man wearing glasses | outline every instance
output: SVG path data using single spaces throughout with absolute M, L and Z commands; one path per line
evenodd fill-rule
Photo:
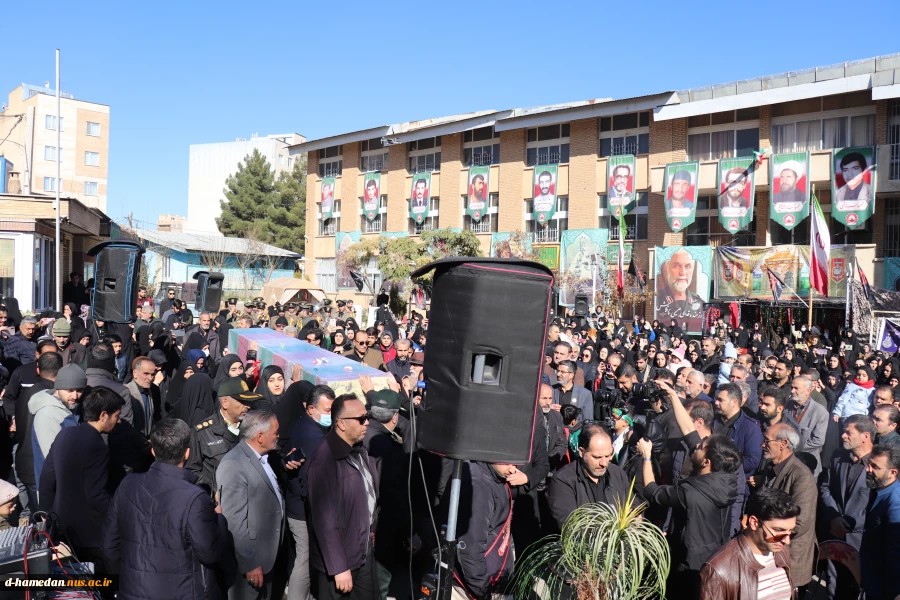
M 792 543 L 800 508 L 788 493 L 776 488 L 765 488 L 753 495 L 747 505 L 747 527 L 724 546 L 705 563 L 701 571 L 701 600 L 719 600 L 723 598 L 749 600 L 764 597 L 770 600 L 790 600 L 793 596 L 794 585 L 791 579 L 791 554 L 783 550 Z
M 376 507 L 378 502 L 378 478 L 375 463 L 363 446 L 369 419 L 364 403 L 351 393 L 336 397 L 331 408 L 333 427 L 310 459 L 307 474 L 308 525 L 310 542 L 310 566 L 318 580 L 319 600 L 343 598 L 366 600 L 378 597 L 374 567 L 373 543 L 375 530 Z
M 572 404 L 581 409 L 583 420 L 593 420 L 594 413 L 593 406 L 593 396 L 588 390 L 574 383 L 576 364 L 570 360 L 562 360 L 556 367 L 555 373 L 557 382 L 553 387 L 553 407 L 558 411 L 563 404 Z

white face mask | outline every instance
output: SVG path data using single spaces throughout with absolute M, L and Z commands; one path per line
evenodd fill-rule
M 203 351 L 204 355 L 208 357 L 209 355 L 209 350 L 208 348 L 204 348 Z

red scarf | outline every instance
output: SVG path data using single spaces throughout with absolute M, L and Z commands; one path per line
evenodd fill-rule
M 875 386 L 875 382 L 874 380 L 870 380 L 866 382 L 861 382 L 857 379 L 854 379 L 853 382 L 855 384 L 862 388 L 867 389 L 871 389 Z

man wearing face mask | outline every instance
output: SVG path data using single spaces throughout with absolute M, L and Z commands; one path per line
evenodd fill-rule
M 204 488 L 212 494 L 216 489 L 215 473 L 223 457 L 240 442 L 240 427 L 242 419 L 246 415 L 254 401 L 263 396 L 243 390 L 240 378 L 231 378 L 221 384 L 218 391 L 219 409 L 196 426 L 191 433 L 191 451 L 185 468 L 198 476 L 197 484 Z
M 296 547 L 296 557 L 288 586 L 289 592 L 289 600 L 306 600 L 310 597 L 309 540 L 305 502 L 307 486 L 307 461 L 300 468 L 297 477 L 288 480 L 285 498 L 285 504 L 289 528 L 294 539 Z M 306 399 L 306 411 L 297 422 L 291 434 L 289 448 L 296 448 L 295 456 L 311 457 L 316 451 L 332 425 L 331 408 L 336 397 L 334 392 L 329 386 L 319 385 L 311 389 Z

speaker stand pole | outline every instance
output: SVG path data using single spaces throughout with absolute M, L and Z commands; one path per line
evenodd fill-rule
M 455 559 L 457 551 L 457 542 L 456 535 L 461 483 L 462 460 L 455 460 L 451 481 L 449 509 L 446 531 L 443 558 L 440 567 L 440 597 L 435 600 L 450 600 L 454 581 L 453 575 L 455 566 Z
M 63 275 L 61 271 L 60 246 L 62 245 L 60 226 L 61 217 L 60 200 L 61 174 L 61 137 L 62 123 L 61 119 L 60 64 L 60 51 L 56 48 L 56 129 L 57 133 L 56 158 L 55 212 L 55 285 L 55 304 L 57 311 L 62 312 L 61 289 L 61 283 Z M 35 309 L 39 306 L 37 297 L 32 302 Z

